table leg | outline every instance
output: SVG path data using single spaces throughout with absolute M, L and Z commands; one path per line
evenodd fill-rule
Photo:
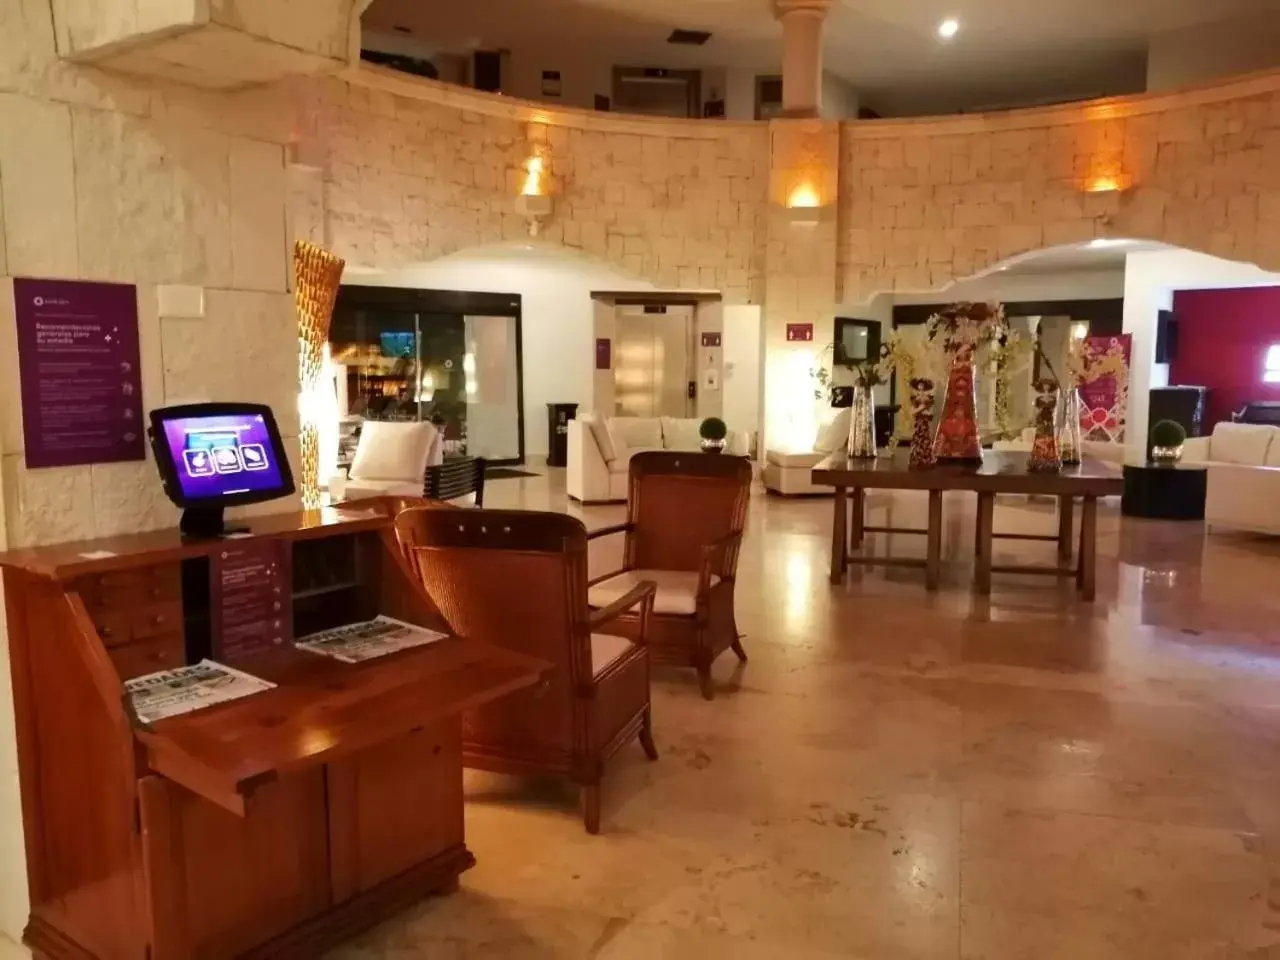
M 1070 496 L 1060 496 L 1059 503 L 1058 556 L 1060 561 L 1069 562 L 1072 556 L 1072 544 L 1074 504 L 1074 498 Z
M 850 538 L 852 549 L 858 549 L 862 547 L 865 536 L 865 499 L 866 493 L 865 488 L 857 487 L 852 492 L 852 524 Z
M 978 511 L 976 529 L 977 540 L 974 589 L 977 594 L 986 595 L 991 593 L 991 575 L 995 494 L 981 491 L 978 495 Z
M 929 497 L 926 570 L 926 588 L 932 592 L 938 590 L 940 579 L 942 524 L 942 509 L 943 503 L 941 490 L 929 490 Z
M 1083 501 L 1081 528 L 1081 542 L 1078 571 L 1078 580 L 1082 598 L 1086 601 L 1094 601 L 1096 593 L 1096 549 L 1097 497 L 1086 496 Z
M 842 582 L 847 553 L 846 526 L 848 505 L 846 488 L 842 486 L 835 487 L 830 583 L 837 584 Z

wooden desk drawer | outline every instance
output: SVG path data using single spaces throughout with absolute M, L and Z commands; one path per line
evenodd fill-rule
M 109 650 L 109 654 L 119 674 L 122 681 L 159 671 L 184 666 L 186 662 L 185 647 L 182 632 L 173 633 L 135 641 Z
M 137 605 L 121 608 L 98 608 L 89 611 L 105 647 L 111 648 L 156 636 L 177 632 L 181 636 L 183 624 L 183 608 L 180 600 L 146 605 Z
M 90 612 L 112 610 L 181 600 L 181 581 L 180 568 L 176 563 L 83 577 L 75 585 Z

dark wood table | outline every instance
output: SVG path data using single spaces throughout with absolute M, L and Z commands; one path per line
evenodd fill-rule
M 1052 473 L 1027 472 L 1027 453 L 986 451 L 982 464 L 942 464 L 928 469 L 909 469 L 907 453 L 899 450 L 894 456 L 871 459 L 847 459 L 842 452 L 828 457 L 812 468 L 813 483 L 835 487 L 831 582 L 840 583 L 850 563 L 924 566 L 928 589 L 938 589 L 941 561 L 942 493 L 949 490 L 972 491 L 978 495 L 974 591 L 981 594 L 990 593 L 992 572 L 1073 576 L 1084 599 L 1092 600 L 1095 594 L 1097 498 L 1122 494 L 1124 481 L 1119 471 L 1093 460 Z M 997 494 L 1055 496 L 1059 502 L 1059 520 L 1057 534 L 997 533 L 994 529 L 994 501 Z M 929 493 L 928 527 L 924 530 L 870 527 L 864 524 L 865 491 L 869 489 L 917 490 Z M 850 542 L 859 547 L 865 532 L 924 533 L 927 539 L 926 559 L 850 557 Z M 1055 566 L 992 565 L 992 540 L 1000 538 L 1057 541 L 1059 564 Z M 1070 565 L 1074 499 L 1083 499 L 1078 555 L 1075 565 Z M 850 491 L 854 502 L 852 532 L 847 521 Z

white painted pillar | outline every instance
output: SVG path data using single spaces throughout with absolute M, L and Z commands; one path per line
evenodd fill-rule
M 822 27 L 832 0 L 774 0 L 775 15 L 783 27 L 783 108 L 787 117 L 816 117 L 820 115 L 822 82 Z

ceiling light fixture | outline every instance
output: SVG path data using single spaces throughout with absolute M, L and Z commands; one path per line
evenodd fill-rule
M 1108 238 L 1095 238 L 1089 242 L 1089 247 L 1093 249 L 1099 249 L 1124 245 L 1128 242 L 1124 239 Z
M 951 39 L 957 34 L 960 27 L 959 20 L 950 17 L 941 21 L 937 28 L 937 33 L 940 38 L 945 39 Z

